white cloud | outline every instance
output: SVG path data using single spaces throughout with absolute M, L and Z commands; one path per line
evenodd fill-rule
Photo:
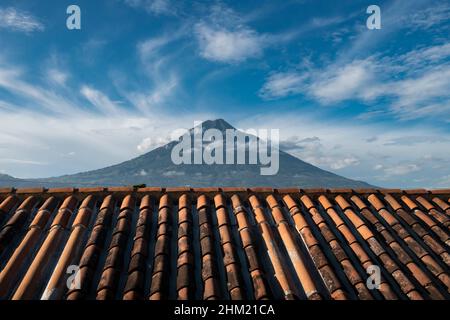
M 125 0 L 125 3 L 130 6 L 136 8 L 142 8 L 149 13 L 157 15 L 162 14 L 167 15 L 171 15 L 175 14 L 177 10 L 175 6 L 175 3 L 169 0 Z
M 409 26 L 412 26 L 414 30 L 423 29 L 427 30 L 437 26 L 437 25 L 444 24 L 450 20 L 450 4 L 443 2 L 438 4 L 434 3 L 433 5 L 423 9 L 418 10 L 404 18 Z
M 56 90 L 61 88 L 56 87 L 65 87 L 70 77 L 69 71 L 69 65 L 67 62 L 67 57 L 56 51 L 52 50 L 48 57 L 42 62 L 42 75 L 46 82 L 52 87 Z
M 326 103 L 330 103 L 349 99 L 359 95 L 361 91 L 368 87 L 373 80 L 371 74 L 371 65 L 369 61 L 363 61 L 357 61 L 336 69 L 331 69 L 326 71 L 319 76 L 317 80 L 313 83 L 309 89 L 311 94 L 317 99 Z
M 137 147 L 137 150 L 141 152 L 147 151 L 151 149 L 153 147 L 153 143 L 154 143 L 152 138 L 148 137 L 146 138 L 144 138 Z
M 15 110 L 16 108 L 16 106 L 8 102 L 0 100 L 0 109 L 3 109 L 3 111 L 10 111 L 10 112 Z
M 61 86 L 65 86 L 66 82 L 69 77 L 69 75 L 61 70 L 54 68 L 52 68 L 47 71 L 47 78 L 53 83 Z
M 80 92 L 88 101 L 100 111 L 105 114 L 115 114 L 120 112 L 119 108 L 114 102 L 110 100 L 108 96 L 97 90 L 85 85 L 81 88 Z
M 340 16 L 331 16 L 329 17 L 316 17 L 311 20 L 311 24 L 314 26 L 319 27 L 326 27 L 332 25 L 338 24 L 346 20 L 344 18 Z
M 256 33 L 255 31 L 248 28 L 241 28 L 237 30 L 229 30 L 212 26 L 204 23 L 197 24 L 195 29 L 200 48 L 200 55 L 206 59 L 214 61 L 223 62 L 235 63 L 243 61 L 250 58 L 261 56 L 264 45 L 264 38 Z
M 410 136 L 406 136 L 398 137 L 394 138 L 385 142 L 384 145 L 389 146 L 393 146 L 397 145 L 404 146 L 410 146 L 424 144 L 443 143 L 450 142 L 450 138 L 448 137 L 443 136 L 439 137 L 426 135 L 418 136 L 420 135 L 408 135 Z
M 351 100 L 358 100 L 367 103 L 372 103 L 381 98 L 388 98 L 388 108 L 367 110 L 369 114 L 361 115 L 361 119 L 385 113 L 390 113 L 400 119 L 409 119 L 421 117 L 441 117 L 448 114 L 450 107 L 450 64 L 445 62 L 450 56 L 450 44 L 441 44 L 433 46 L 412 50 L 404 54 L 395 56 L 386 56 L 374 55 L 362 60 L 356 60 L 346 63 L 337 62 L 322 68 L 316 68 L 307 66 L 307 70 L 282 72 L 269 75 L 260 92 L 260 96 L 265 99 L 280 98 L 297 94 L 302 94 L 314 99 L 325 105 Z
M 146 170 L 142 169 L 141 170 L 139 173 L 140 176 L 147 176 L 148 174 L 148 172 Z
M 85 42 L 79 45 L 80 52 L 79 57 L 84 63 L 91 66 L 95 64 L 101 57 L 102 51 L 108 43 L 108 40 L 105 38 L 98 38 L 94 37 L 89 39 Z
M 24 32 L 28 33 L 36 31 L 44 31 L 44 25 L 34 17 L 30 14 L 26 12 L 17 10 L 17 9 L 11 7 L 9 8 L 0 8 L 0 29 L 6 29 L 15 31 Z
M 443 187 L 448 188 L 450 185 L 450 174 L 443 176 L 440 180 L 439 178 L 438 185 L 439 187 Z
M 337 170 L 345 168 L 351 166 L 358 165 L 360 162 L 361 161 L 357 158 L 353 156 L 349 157 L 348 157 L 341 159 L 335 159 L 330 163 L 330 167 L 333 169 Z
M 422 48 L 410 51 L 396 59 L 399 63 L 399 67 L 402 67 L 408 69 L 412 67 L 418 68 L 418 67 L 422 68 L 427 66 L 431 64 L 439 63 L 450 56 L 450 43 L 444 43 L 444 44 L 427 47 Z
M 321 145 L 320 139 L 316 136 L 303 138 L 296 136 L 292 136 L 285 140 L 280 141 L 280 149 L 285 150 L 283 151 L 298 150 L 314 150 L 318 149 Z
M 260 19 L 270 12 L 265 9 L 259 10 L 254 10 L 248 14 L 240 14 L 219 1 L 210 7 L 210 14 L 205 16 L 202 20 L 194 25 L 194 30 L 198 43 L 200 51 L 200 55 L 207 60 L 224 63 L 239 63 L 254 58 L 262 57 L 265 49 L 271 46 L 289 43 L 303 34 L 311 33 L 318 29 L 342 22 L 347 19 L 340 17 L 322 18 L 314 19 L 307 23 L 289 30 L 276 33 L 261 33 L 249 25 L 252 21 Z M 276 4 L 277 10 L 282 8 L 284 4 Z
M 394 112 L 398 113 L 403 118 L 417 118 L 417 114 L 423 115 L 423 108 L 428 108 L 427 112 L 431 111 L 431 115 L 438 116 L 443 112 L 447 111 L 450 106 L 450 65 L 444 65 L 433 70 L 430 70 L 418 77 L 395 82 L 391 84 L 391 90 L 389 92 L 397 97 L 397 100 L 393 107 Z M 446 107 L 441 105 L 442 102 L 447 103 Z M 434 110 L 430 110 L 432 105 Z
M 184 34 L 185 30 L 180 29 L 169 34 L 165 34 L 157 37 L 147 39 L 138 43 L 136 47 L 136 53 L 140 60 L 141 72 L 143 72 L 146 78 L 145 86 L 137 89 L 134 87 L 130 90 L 124 90 L 123 87 L 127 85 L 128 79 L 118 81 L 116 76 L 115 82 L 116 90 L 122 95 L 132 104 L 144 114 L 149 114 L 150 111 L 154 112 L 156 108 L 168 103 L 168 101 L 178 93 L 180 78 L 177 66 L 173 61 L 179 52 L 167 49 L 169 45 L 180 38 Z
M 68 151 L 70 152 L 62 153 L 61 152 L 60 157 L 63 158 L 70 158 L 76 155 L 76 152 L 72 151 Z
M 4 158 L 0 158 L 0 163 L 16 164 L 23 165 L 45 165 L 48 163 L 43 162 L 30 160 L 18 159 Z
M 147 137 L 143 139 L 142 140 L 137 146 L 137 150 L 142 153 L 150 151 L 156 148 L 164 145 L 170 142 L 171 141 L 170 136 L 157 136 L 155 137 Z
M 208 60 L 225 63 L 238 63 L 248 59 L 258 57 L 262 55 L 264 49 L 273 39 L 265 35 L 261 35 L 256 31 L 245 24 L 246 21 L 232 9 L 218 2 L 210 8 L 210 14 L 194 26 L 194 30 L 199 46 L 201 56 Z
M 141 61 L 144 61 L 150 58 L 155 58 L 155 56 L 157 57 L 158 51 L 173 40 L 173 38 L 167 35 L 166 35 L 158 37 L 152 38 L 150 38 L 145 40 L 139 43 L 138 42 L 137 48 Z
M 370 87 L 373 81 L 373 74 L 375 66 L 370 58 L 366 60 L 358 60 L 342 66 L 338 65 L 333 65 L 329 66 L 323 70 L 313 70 L 282 72 L 273 74 L 268 77 L 260 92 L 260 96 L 266 99 L 283 97 L 302 93 L 316 99 L 324 104 L 328 104 L 355 98 L 361 98 Z
M 287 73 L 275 73 L 269 76 L 264 85 L 260 91 L 260 96 L 266 99 L 269 99 L 281 97 L 302 92 L 304 89 L 305 81 L 308 75 L 301 75 L 293 72 Z
M 445 37 L 448 27 L 448 23 L 446 24 L 445 16 L 440 18 L 436 15 L 439 11 L 448 10 L 449 6 L 447 3 L 441 7 L 437 1 L 411 0 L 406 1 L 397 0 L 384 4 L 382 8 L 382 29 L 375 34 L 371 32 L 367 32 L 367 29 L 364 24 L 358 22 L 355 26 L 356 33 L 352 36 L 352 42 L 349 42 L 337 55 L 338 59 L 342 61 L 348 61 L 356 57 L 367 56 L 373 53 L 381 46 L 389 41 L 395 42 L 396 37 L 403 37 L 417 31 L 432 31 L 432 33 L 426 35 L 427 39 L 432 39 L 436 36 L 439 36 L 441 30 Z M 398 45 L 396 49 L 402 49 Z M 358 11 L 357 16 L 361 15 Z
M 413 164 L 399 164 L 390 166 L 386 166 L 379 164 L 375 166 L 375 170 L 383 170 L 386 175 L 391 176 L 395 176 L 399 175 L 400 176 L 419 171 L 422 168 L 417 164 L 411 163 Z
M 301 158 L 301 159 L 317 166 L 323 167 L 334 170 L 340 170 L 348 167 L 352 167 L 360 164 L 360 160 L 358 157 L 327 148 L 322 144 L 322 140 L 316 136 L 303 138 L 296 136 L 292 136 L 280 142 L 280 149 L 287 152 L 291 152 Z
M 68 99 L 68 94 L 61 95 L 52 90 L 36 85 L 30 83 L 24 80 L 24 72 L 22 69 L 9 65 L 4 65 L 0 62 L 0 87 L 10 92 L 14 96 L 18 97 L 20 99 L 22 108 L 31 107 L 35 109 L 38 108 L 56 113 L 67 113 L 76 109 L 73 103 Z
M 171 170 L 173 171 L 167 171 L 163 173 L 163 176 L 172 177 L 177 176 L 181 176 L 185 175 L 185 172 L 181 171 L 177 171 Z
M 145 114 L 152 110 L 152 107 L 162 104 L 165 100 L 173 95 L 178 85 L 178 77 L 174 74 L 172 74 L 153 87 L 150 93 L 136 92 L 127 93 L 126 96 L 129 101 L 137 108 Z

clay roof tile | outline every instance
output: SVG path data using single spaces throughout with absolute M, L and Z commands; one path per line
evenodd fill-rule
M 437 197 L 434 197 L 433 200 L 433 202 L 437 204 L 441 209 L 445 211 L 450 209 L 450 205 L 441 199 Z
M 368 196 L 368 200 L 374 207 L 377 210 L 385 209 L 385 206 L 378 197 L 378 196 L 374 194 L 370 194 L 372 195 Z
M 408 197 L 406 196 L 401 196 L 401 200 L 412 210 L 417 209 L 418 207 L 418 205 L 412 200 Z
M 433 209 L 436 209 L 435 206 L 423 197 L 422 196 L 418 196 L 416 199 L 418 203 L 420 203 L 425 209 L 429 211 Z
M 399 202 L 392 196 L 390 194 L 386 194 L 385 197 L 385 199 L 394 210 L 396 211 L 403 208 Z

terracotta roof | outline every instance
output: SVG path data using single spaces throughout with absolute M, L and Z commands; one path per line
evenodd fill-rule
M 237 188 L 148 188 L 116 187 L 112 188 L 14 189 L 0 189 L 0 299 L 123 299 L 127 300 L 144 299 L 156 300 L 165 299 L 234 299 L 337 299 L 450 299 L 450 190 L 305 189 Z M 372 266 L 378 266 L 381 272 L 379 289 L 370 289 L 366 282 L 371 280 L 367 271 Z M 74 278 L 74 270 L 80 270 Z

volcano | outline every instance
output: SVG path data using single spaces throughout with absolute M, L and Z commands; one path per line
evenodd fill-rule
M 36 179 L 17 179 L 9 176 L 0 180 L 1 185 L 11 187 L 29 187 L 33 186 L 60 187 L 68 186 L 73 187 L 141 185 L 164 187 L 184 186 L 195 187 L 262 187 L 266 186 L 274 188 L 287 187 L 313 188 L 317 187 L 326 188 L 364 188 L 372 186 L 364 182 L 349 179 L 319 168 L 279 149 L 279 171 L 274 175 L 261 175 L 261 164 L 174 164 L 171 157 L 172 150 L 180 141 L 172 141 L 167 144 L 133 159 L 114 165 L 100 169 L 74 174 L 48 178 Z M 205 121 L 201 124 L 202 130 L 215 129 L 224 135 L 227 129 L 236 129 L 223 119 Z M 194 127 L 188 132 L 194 135 Z

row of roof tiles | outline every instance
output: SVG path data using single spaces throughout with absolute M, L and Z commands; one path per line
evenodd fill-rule
M 360 188 L 356 190 L 349 188 L 298 188 L 294 187 L 286 188 L 254 187 L 247 188 L 245 187 L 200 187 L 196 188 L 188 187 L 148 187 L 141 185 L 135 186 L 99 187 L 86 187 L 74 188 L 70 187 L 54 188 L 36 187 L 38 188 L 22 188 L 6 187 L 0 188 L 0 197 L 6 194 L 15 193 L 19 194 L 46 193 L 54 194 L 57 193 L 93 193 L 112 192 L 116 193 L 123 192 L 136 192 L 159 193 L 194 192 L 198 193 L 231 192 L 246 192 L 269 193 L 290 193 L 301 192 L 311 194 L 336 193 L 353 193 L 355 192 L 363 194 L 375 193 L 392 194 L 399 194 L 401 193 L 414 195 L 425 194 L 450 195 L 450 189 L 392 189 L 384 188 L 380 189 L 374 188 Z
M 338 300 L 353 299 L 450 299 L 450 190 L 351 190 L 243 188 L 130 188 L 32 189 L 0 189 L 0 299 L 127 299 L 207 299 L 334 299 Z M 379 286 L 374 289 L 367 283 L 373 279 L 368 272 L 374 266 L 380 270 Z

